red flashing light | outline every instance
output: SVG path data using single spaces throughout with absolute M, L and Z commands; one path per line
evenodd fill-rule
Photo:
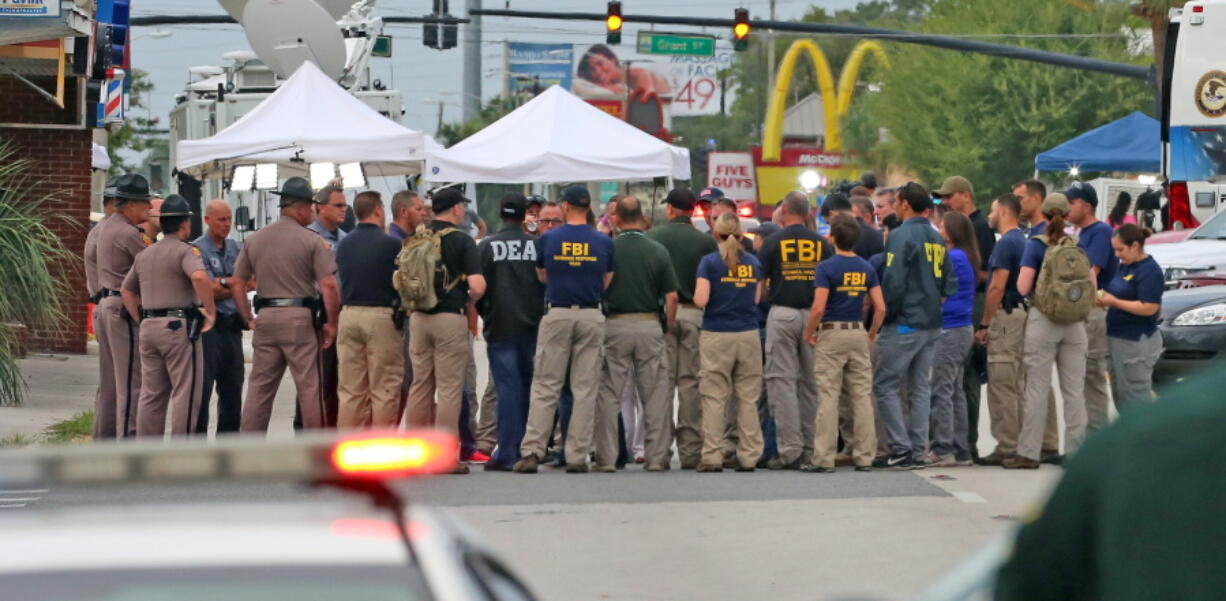
M 1197 5 L 1192 7 L 1192 12 L 1195 13 L 1203 13 L 1204 11 L 1204 6 L 1202 5 Z
M 705 217 L 706 212 L 704 210 L 701 205 L 696 205 L 694 211 L 693 215 L 696 217 Z
M 738 215 L 743 218 L 750 218 L 754 217 L 755 212 L 753 207 L 749 205 L 745 205 L 738 207 L 737 212 Z
M 382 480 L 412 476 L 449 472 L 458 462 L 459 443 L 455 435 L 442 432 L 422 431 L 418 432 L 374 432 L 347 438 L 337 443 L 331 451 L 331 462 L 338 474 L 345 477 Z
M 1187 230 L 1197 227 L 1201 224 L 1192 214 L 1189 191 L 1186 182 L 1174 181 L 1169 184 L 1168 191 L 1170 223 L 1172 227 L 1177 223 L 1181 223 Z

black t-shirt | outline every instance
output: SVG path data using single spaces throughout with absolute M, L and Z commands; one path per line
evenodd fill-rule
M 539 281 L 536 270 L 537 248 L 537 237 L 523 232 L 519 226 L 509 226 L 481 241 L 479 248 L 482 272 L 486 280 L 486 293 L 478 303 L 478 308 L 484 320 L 484 333 L 487 340 L 496 342 L 520 335 L 535 332 L 544 313 L 544 285 Z
M 367 223 L 359 223 L 351 233 L 343 238 L 336 248 L 336 259 L 341 289 L 341 305 L 359 306 L 391 307 L 399 296 L 392 284 L 393 273 L 396 268 L 396 259 L 401 247 L 401 242 L 383 232 L 379 226 Z
M 801 309 L 808 309 L 813 303 L 815 270 L 819 262 L 834 253 L 831 246 L 825 239 L 803 225 L 795 224 L 769 236 L 764 242 L 758 254 L 764 277 L 769 279 L 769 289 L 766 296 L 771 305 L 778 305 Z
M 884 244 L 881 232 L 870 226 L 857 220 L 860 230 L 860 235 L 853 249 L 855 254 L 866 260 L 877 254 L 884 252 Z
M 441 259 L 435 273 L 435 287 L 439 302 L 433 309 L 423 312 L 428 314 L 447 313 L 461 313 L 468 304 L 468 284 L 466 279 L 462 279 L 449 291 L 445 291 L 444 284 L 453 282 L 461 275 L 468 276 L 481 274 L 480 256 L 476 244 L 473 239 L 460 229 L 443 237 L 441 243 Z M 436 220 L 430 223 L 429 228 L 435 232 L 457 227 L 453 224 Z
M 995 231 L 989 225 L 987 221 L 979 210 L 975 210 L 969 217 L 975 232 L 981 265 L 974 267 L 983 271 L 988 271 L 990 258 L 996 242 Z M 986 292 L 987 277 L 976 286 L 976 292 Z

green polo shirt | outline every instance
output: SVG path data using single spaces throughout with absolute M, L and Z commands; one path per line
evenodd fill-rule
M 677 290 L 677 283 L 668 251 L 659 243 L 649 239 L 640 230 L 624 230 L 614 239 L 614 253 L 617 263 L 615 274 L 606 292 L 606 300 L 610 314 L 631 313 L 655 313 L 661 309 L 663 296 Z
M 662 225 L 653 228 L 645 235 L 650 239 L 660 243 L 667 249 L 677 280 L 677 289 L 680 302 L 692 303 L 698 266 L 703 257 L 718 250 L 718 246 L 712 237 L 699 231 L 693 227 L 689 217 L 677 217 Z
M 999 601 L 1056 601 L 1079 600 L 1146 601 L 1166 600 L 1193 601 L 1221 599 L 1226 588 L 1226 570 L 1222 570 L 1222 547 L 1226 532 L 1222 503 L 1226 495 L 1226 473 L 1215 457 L 1222 444 L 1222 425 L 1226 423 L 1226 407 L 1221 394 L 1226 378 L 1212 372 L 1162 391 L 1162 397 L 1152 404 L 1127 411 L 1111 426 L 1092 435 L 1069 462 L 1063 477 L 1038 517 L 1020 528 L 1013 553 L 999 574 L 995 598 Z

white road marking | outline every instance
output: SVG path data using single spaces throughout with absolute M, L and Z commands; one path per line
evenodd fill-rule
M 39 500 L 42 497 L 0 497 L 0 503 L 30 502 Z
M 26 507 L 26 503 L 16 503 L 14 504 L 0 504 L 0 509 L 8 509 L 21 508 Z
M 964 503 L 987 503 L 986 499 L 977 493 L 968 491 L 950 491 L 950 493 Z
M 14 490 L 0 490 L 0 495 L 19 494 L 44 494 L 50 491 L 47 489 L 16 489 Z

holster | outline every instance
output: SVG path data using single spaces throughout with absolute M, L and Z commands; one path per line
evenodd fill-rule
M 325 305 L 321 297 L 317 297 L 311 300 L 309 307 L 311 314 L 313 325 L 316 330 L 320 330 L 327 322 L 327 314 Z
M 407 313 L 402 308 L 400 304 L 400 299 L 396 298 L 393 302 L 393 309 L 392 318 L 393 324 L 397 331 L 403 331 L 406 319 L 407 319 Z
M 185 318 L 187 339 L 191 342 L 196 342 L 200 338 L 204 320 L 204 314 L 197 308 L 193 308 Z

